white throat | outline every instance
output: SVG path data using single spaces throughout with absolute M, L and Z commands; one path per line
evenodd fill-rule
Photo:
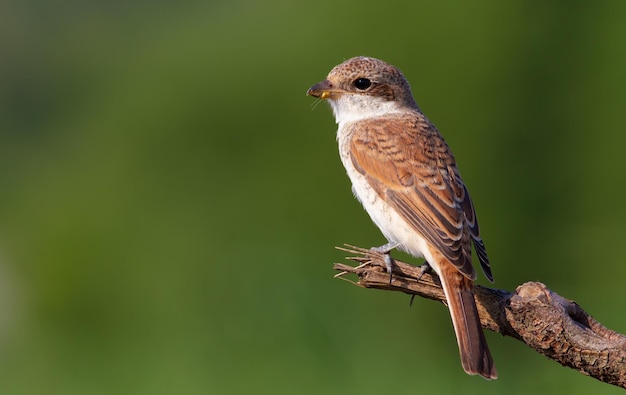
M 336 123 L 340 125 L 347 123 L 384 116 L 389 114 L 406 112 L 407 110 L 399 105 L 396 101 L 388 101 L 378 97 L 356 94 L 344 94 L 335 99 L 330 99 L 329 101 L 334 113 Z

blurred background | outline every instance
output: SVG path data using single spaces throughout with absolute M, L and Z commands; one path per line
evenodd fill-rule
M 610 329 L 626 333 L 624 277 L 626 273 L 625 227 L 626 69 L 626 2 L 455 1 L 441 2 L 232 1 L 226 2 L 10 1 L 0 4 L 0 393 L 5 394 L 295 394 L 534 393 L 607 394 L 619 391 L 540 356 L 513 339 L 487 333 L 500 377 L 494 383 L 463 374 L 447 309 L 435 302 L 417 299 L 411 308 L 408 295 L 361 289 L 333 278 L 332 264 L 346 255 L 332 247 L 346 243 L 367 247 L 385 242 L 353 196 L 337 153 L 334 119 L 326 103 L 318 105 L 304 93 L 335 65 L 355 55 L 379 57 L 401 68 L 411 83 L 417 102 L 450 143 L 474 199 L 498 288 L 510 290 L 527 281 L 541 281 L 563 296 L 574 299 Z

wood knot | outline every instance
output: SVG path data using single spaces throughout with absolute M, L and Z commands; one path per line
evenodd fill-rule
M 517 287 L 515 293 L 511 298 L 511 305 L 523 306 L 528 304 L 541 305 L 546 305 L 550 304 L 551 298 L 551 292 L 545 285 L 539 282 L 527 282 Z

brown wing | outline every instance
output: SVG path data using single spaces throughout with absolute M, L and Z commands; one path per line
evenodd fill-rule
M 404 217 L 411 226 L 436 248 L 468 278 L 475 279 L 475 271 L 471 262 L 471 240 L 473 239 L 481 265 L 490 280 L 491 274 L 484 245 L 478 234 L 478 227 L 472 202 L 457 169 L 455 160 L 449 148 L 434 126 L 421 115 L 406 114 L 393 117 L 386 120 L 364 121 L 351 137 L 351 153 L 354 166 L 365 176 L 376 191 Z

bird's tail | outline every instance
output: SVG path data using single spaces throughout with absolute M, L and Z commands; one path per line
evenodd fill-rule
M 446 297 L 452 320 L 458 344 L 462 366 L 468 374 L 473 375 L 478 374 L 489 380 L 497 378 L 497 372 L 483 332 L 473 294 L 473 282 L 465 277 L 453 265 L 444 265 L 440 278 Z

